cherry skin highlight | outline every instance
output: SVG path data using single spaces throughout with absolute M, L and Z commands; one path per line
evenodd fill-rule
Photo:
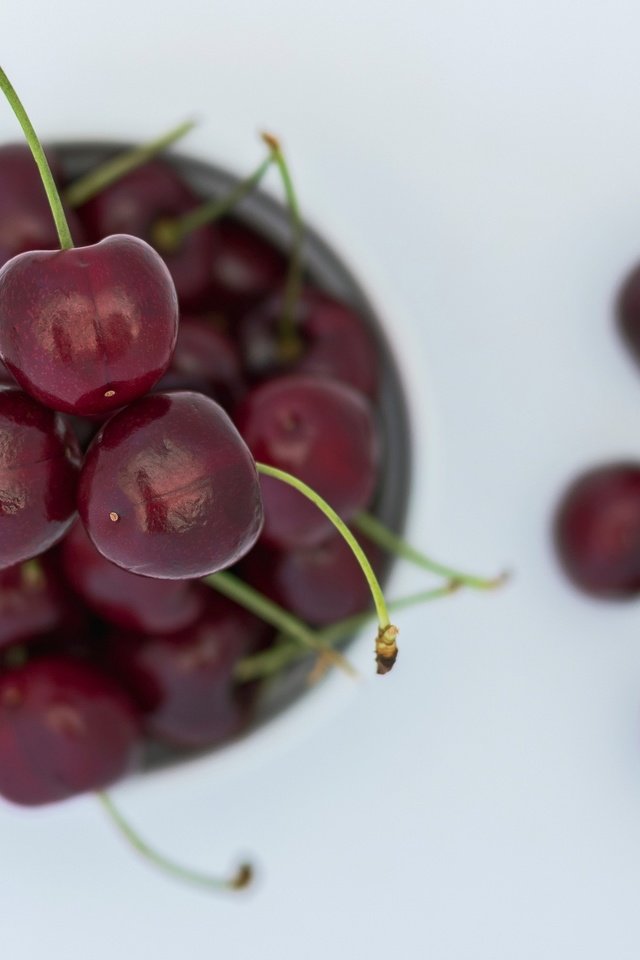
M 238 660 L 256 650 L 261 644 L 268 630 L 263 623 L 226 599 L 211 592 L 206 611 L 195 625 L 179 632 L 149 637 L 113 633 L 108 642 L 109 662 L 122 683 L 128 689 L 143 712 L 145 729 L 153 737 L 183 747 L 198 747 L 222 742 L 237 734 L 247 722 L 249 702 L 245 688 L 234 688 L 233 671 Z
M 146 396 L 111 418 L 102 428 L 88 449 L 80 478 L 78 503 L 80 516 L 95 547 L 108 559 L 131 572 L 162 579 L 183 579 L 201 577 L 232 565 L 252 547 L 260 532 L 263 517 L 259 483 L 255 464 L 247 447 L 224 410 L 212 400 L 197 393 L 177 392 Z
M 640 464 L 631 462 L 619 462 L 600 466 L 581 475 L 572 483 L 562 498 L 554 520 L 554 534 L 558 555 L 565 572 L 575 585 L 588 594 L 599 598 L 622 599 L 640 594 Z
M 81 208 L 80 215 L 90 237 L 97 241 L 114 234 L 129 234 L 140 238 L 156 248 L 163 258 L 173 279 L 181 306 L 196 306 L 205 294 L 210 278 L 214 246 L 214 232 L 212 227 L 204 226 L 189 233 L 175 250 L 166 250 L 156 245 L 155 228 L 165 219 L 171 221 L 195 209 L 201 202 L 170 165 L 160 160 L 154 160 L 130 172 L 103 190 Z
M 76 509 L 76 490 L 81 458 L 76 439 L 62 417 L 41 405 L 17 388 L 0 387 L 0 569 L 9 567 L 42 553 L 63 537 L 73 522 Z
M 377 435 L 370 406 L 362 395 L 344 384 L 304 376 L 289 376 L 266 383 L 252 390 L 241 403 L 235 413 L 236 423 L 256 460 L 291 473 L 323 497 L 343 519 L 347 521 L 370 503 L 375 489 L 379 454 Z M 287 549 L 313 546 L 325 540 L 330 529 L 323 514 L 301 494 L 275 479 L 262 476 L 261 480 L 265 513 L 263 538 L 269 545 Z
M 284 359 L 280 352 L 282 300 L 279 296 L 269 298 L 243 317 L 239 329 L 240 348 L 247 377 L 255 382 L 283 373 L 302 374 L 343 382 L 372 398 L 377 394 L 379 365 L 375 343 L 363 320 L 354 310 L 324 293 L 306 288 L 299 298 L 295 315 L 296 326 L 302 341 L 301 353 L 298 357 Z
M 82 524 L 77 522 L 59 548 L 62 567 L 67 581 L 92 610 L 110 623 L 131 631 L 153 634 L 176 631 L 188 627 L 197 620 L 204 608 L 210 590 L 196 583 L 179 581 L 166 582 L 129 573 L 103 557 L 92 544 Z
M 52 252 L 36 251 L 17 256 L 0 270 L 0 355 L 21 388 L 45 405 L 67 413 L 90 416 L 108 414 L 147 392 L 167 370 L 176 341 L 178 322 L 177 301 L 172 281 L 160 257 L 146 243 L 133 237 L 116 236 L 92 246 Z
M 19 668 L 0 675 L 0 795 L 18 804 L 37 805 L 65 799 L 82 792 L 102 789 L 128 772 L 135 762 L 139 725 L 134 706 L 114 681 L 91 666 L 62 656 L 52 656 L 34 660 Z

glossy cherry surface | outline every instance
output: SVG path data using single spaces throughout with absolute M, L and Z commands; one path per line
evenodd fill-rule
M 62 417 L 41 405 L 17 388 L 0 387 L 0 570 L 42 553 L 64 536 L 73 521 L 76 509 L 76 489 L 81 457 L 76 439 Z
M 169 369 L 155 388 L 160 392 L 178 389 L 200 392 L 212 398 L 226 408 L 232 407 L 246 390 L 241 370 L 238 352 L 234 342 L 214 325 L 212 319 L 206 316 L 188 316 L 181 316 L 176 346 Z
M 286 271 L 286 259 L 270 242 L 242 223 L 231 219 L 224 219 L 216 227 L 210 284 L 207 293 L 208 300 L 213 308 L 232 315 L 245 311 L 262 299 L 275 292 L 282 284 Z
M 0 147 L 0 266 L 18 254 L 33 250 L 56 250 L 59 246 L 59 238 L 39 172 L 30 150 L 26 144 L 10 144 Z M 67 219 L 75 244 L 84 243 L 84 237 L 79 221 L 73 211 L 66 210 Z M 53 153 L 47 149 L 47 156 L 55 181 L 61 183 L 61 173 Z
M 153 637 L 142 637 L 129 634 L 114 634 L 109 638 L 108 653 L 110 662 L 145 714 L 145 728 L 154 737 L 177 745 L 191 747 L 209 745 L 228 739 L 239 731 L 246 721 L 248 703 L 242 688 L 236 689 L 233 682 L 233 670 L 239 659 L 256 649 L 265 638 L 265 625 L 226 599 L 211 592 L 206 612 L 194 626 L 179 632 Z
M 301 354 L 292 360 L 283 360 L 279 353 L 282 301 L 279 296 L 269 298 L 243 317 L 239 330 L 242 357 L 247 374 L 252 380 L 260 380 L 282 373 L 298 373 L 344 382 L 372 398 L 376 395 L 379 376 L 379 365 L 375 343 L 361 316 L 349 307 L 324 293 L 307 288 L 300 297 L 295 317 L 302 344 Z
M 114 234 L 128 234 L 138 237 L 155 247 L 154 228 L 164 219 L 172 220 L 195 209 L 202 202 L 168 163 L 158 160 L 154 160 L 129 173 L 103 190 L 83 206 L 80 213 L 90 238 L 96 241 Z M 204 226 L 189 233 L 174 251 L 158 248 L 172 276 L 181 304 L 189 306 L 198 302 L 205 293 L 210 280 L 214 246 L 214 232 L 212 227 Z
M 63 571 L 68 582 L 92 610 L 109 622 L 128 630 L 151 634 L 182 629 L 195 622 L 203 610 L 209 590 L 205 587 L 190 581 L 162 581 L 130 573 L 107 560 L 96 550 L 81 524 L 77 522 L 59 548 Z
M 619 462 L 601 466 L 584 473 L 573 482 L 563 497 L 555 516 L 554 531 L 558 554 L 565 571 L 576 586 L 595 597 L 622 598 L 640 594 L 640 464 L 631 462 Z
M 343 519 L 348 520 L 370 503 L 375 489 L 379 452 L 377 435 L 370 406 L 362 395 L 344 384 L 310 377 L 290 376 L 261 385 L 249 393 L 238 407 L 235 417 L 239 429 L 256 459 L 290 473 L 307 484 L 330 504 Z M 265 511 L 264 540 L 272 545 L 287 548 L 306 547 L 318 544 L 328 535 L 327 520 L 317 507 L 295 490 L 272 478 L 261 477 Z
M 152 577 L 179 579 L 203 576 L 233 564 L 251 548 L 260 533 L 263 517 L 260 490 L 255 464 L 247 447 L 225 411 L 212 400 L 197 393 L 179 392 L 146 396 L 113 417 L 102 428 L 88 450 L 79 485 L 79 512 L 91 539 L 103 556 L 130 571 Z
M 142 240 L 118 235 L 93 246 L 48 252 L 29 252 L 16 257 L 0 269 L 0 355 L 20 386 L 42 403 L 60 411 L 82 415 L 107 414 L 150 390 L 168 367 L 177 337 L 178 313 L 177 301 L 172 281 L 160 257 Z
M 129 699 L 114 681 L 91 666 L 62 656 L 34 660 L 21 667 L 0 675 L 0 794 L 17 804 L 36 805 L 64 799 L 85 791 L 101 789 L 131 770 L 135 757 L 139 726 L 135 711 Z

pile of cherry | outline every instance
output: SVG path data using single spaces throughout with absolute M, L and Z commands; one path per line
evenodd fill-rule
M 239 734 L 249 719 L 256 685 L 237 682 L 237 663 L 273 642 L 274 630 L 199 579 L 233 566 L 246 582 L 313 627 L 322 627 L 370 607 L 368 586 L 352 554 L 321 512 L 295 490 L 257 472 L 254 459 L 286 471 L 313 487 L 347 522 L 371 504 L 377 488 L 381 450 L 375 407 L 378 360 L 371 332 L 356 312 L 321 291 L 303 285 L 295 304 L 293 349 L 283 350 L 283 301 L 288 259 L 267 240 L 231 216 L 191 230 L 176 243 L 161 243 L 162 229 L 203 203 L 172 165 L 157 157 L 122 177 L 79 207 L 65 211 L 73 243 L 63 250 L 32 154 L 26 146 L 6 146 L 0 150 L 0 425 L 0 795 L 20 804 L 40 804 L 106 786 L 137 766 L 144 742 L 160 742 L 188 750 L 220 743 Z M 55 156 L 47 152 L 55 181 L 65 187 Z
M 558 555 L 566 573 L 576 586 L 593 597 L 605 599 L 626 599 L 640 596 L 640 461 L 629 459 L 601 464 L 583 473 L 573 481 L 563 496 L 554 518 L 554 535 Z M 640 265 L 627 276 L 618 295 L 616 309 L 618 326 L 622 339 L 635 361 L 640 365 Z

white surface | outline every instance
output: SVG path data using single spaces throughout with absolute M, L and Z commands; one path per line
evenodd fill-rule
M 491 573 L 506 562 L 518 571 L 514 583 L 499 596 L 466 595 L 402 618 L 402 656 L 392 676 L 353 688 L 341 681 L 326 716 L 247 769 L 119 792 L 122 806 L 160 846 L 188 862 L 222 868 L 239 852 L 255 853 L 262 868 L 260 886 L 247 899 L 215 900 L 171 884 L 129 856 L 90 800 L 32 814 L 0 807 L 0 922 L 3 955 L 13 960 L 210 957 L 304 960 L 399 957 L 405 960 L 589 960 L 637 958 L 640 947 L 640 624 L 637 607 L 596 605 L 573 594 L 555 570 L 548 540 L 549 513 L 570 473 L 600 458 L 640 454 L 640 381 L 612 332 L 610 298 L 625 268 L 640 255 L 640 9 L 634 2 L 583 0 L 423 0 L 164 2 L 111 0 L 108 5 L 3 1 L 2 58 L 42 134 L 149 136 L 194 110 L 208 120 L 191 140 L 194 150 L 248 170 L 260 154 L 252 132 L 263 125 L 284 135 L 306 210 L 356 262 L 371 266 L 373 288 L 387 291 L 401 318 L 397 333 L 429 380 L 417 403 L 435 398 L 433 436 L 418 422 L 419 444 L 436 465 L 437 482 L 415 490 L 412 535 L 438 555 Z M 7 109 L 0 112 L 1 138 L 17 133 Z M 419 582 L 407 572 L 396 586 Z

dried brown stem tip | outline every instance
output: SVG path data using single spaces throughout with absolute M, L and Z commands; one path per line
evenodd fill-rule
M 391 671 L 396 661 L 398 654 L 398 649 L 396 641 L 399 631 L 396 626 L 391 624 L 386 627 L 379 629 L 376 641 L 376 654 L 377 674 L 384 675 Z
M 244 890 L 253 882 L 254 876 L 254 872 L 252 866 L 246 863 L 240 865 L 235 875 L 230 882 L 231 889 L 236 890 Z
M 276 152 L 281 150 L 280 143 L 277 137 L 270 133 L 266 132 L 262 132 L 261 137 L 264 143 L 272 150 Z

